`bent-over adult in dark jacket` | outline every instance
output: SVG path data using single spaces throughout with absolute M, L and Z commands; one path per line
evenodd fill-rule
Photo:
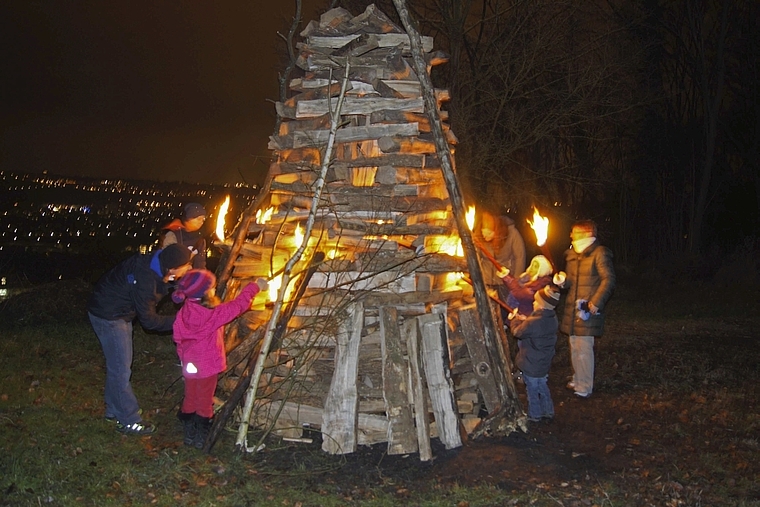
M 106 361 L 105 404 L 105 419 L 115 421 L 120 432 L 128 434 L 148 434 L 154 432 L 155 427 L 142 421 L 139 406 L 130 383 L 133 352 L 133 321 L 136 317 L 145 329 L 156 331 L 172 331 L 174 316 L 158 315 L 156 308 L 161 299 L 168 294 L 172 281 L 181 278 L 190 268 L 190 251 L 176 244 L 150 254 L 137 254 L 121 262 L 105 274 L 96 284 L 87 306 L 89 319 L 102 347 Z

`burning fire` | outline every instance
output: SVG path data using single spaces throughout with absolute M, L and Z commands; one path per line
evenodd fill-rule
M 255 219 L 257 224 L 264 224 L 271 220 L 273 213 L 276 211 L 275 208 L 270 207 L 264 210 L 259 209 L 256 213 Z
M 537 246 L 541 247 L 545 244 L 548 237 L 548 233 L 549 221 L 548 217 L 542 217 L 534 206 L 533 221 L 529 219 L 527 221 L 531 228 L 533 229 L 536 236 Z
M 226 214 L 227 214 L 230 202 L 230 196 L 228 195 L 225 200 L 221 205 L 218 212 L 216 227 L 216 234 L 220 241 L 224 241 L 225 237 L 224 227 L 225 225 Z
M 469 206 L 465 216 L 467 227 L 472 231 L 474 227 L 475 222 L 476 212 L 475 206 Z
M 269 298 L 271 302 L 276 302 L 278 293 L 282 283 L 282 273 L 276 277 L 270 279 L 268 285 Z
M 294 245 L 296 249 L 300 248 L 304 242 L 304 231 L 299 222 L 296 226 L 293 239 L 294 241 Z
M 464 272 L 450 272 L 446 274 L 445 281 L 445 287 L 444 291 L 450 291 L 455 290 L 459 288 L 459 284 L 464 278 Z

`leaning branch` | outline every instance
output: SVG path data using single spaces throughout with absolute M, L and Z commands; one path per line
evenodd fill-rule
M 332 114 L 330 130 L 325 153 L 322 161 L 320 173 L 316 183 L 315 191 L 313 195 L 304 233 L 305 240 L 286 264 L 282 276 L 282 283 L 267 328 L 257 360 L 250 386 L 247 391 L 245 403 L 236 441 L 236 449 L 241 450 L 247 450 L 247 435 L 252 411 L 264 365 L 266 358 L 269 354 L 273 339 L 274 333 L 283 304 L 284 296 L 290 281 L 292 269 L 301 258 L 305 250 L 315 222 L 317 212 L 324 187 L 328 168 L 331 157 L 337 131 L 339 127 L 341 110 L 349 82 L 349 75 L 350 63 L 346 57 L 345 73 L 336 110 Z

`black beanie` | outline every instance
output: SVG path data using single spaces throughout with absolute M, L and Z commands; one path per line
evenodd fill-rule
M 189 263 L 191 255 L 189 250 L 185 247 L 178 244 L 172 244 L 163 249 L 159 254 L 159 259 L 162 271 L 165 275 L 170 270 L 184 265 Z

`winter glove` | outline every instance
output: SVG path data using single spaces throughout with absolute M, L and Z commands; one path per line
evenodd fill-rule
M 553 277 L 553 281 L 554 285 L 556 285 L 561 288 L 563 288 L 566 280 L 566 274 L 564 271 L 560 271 L 556 273 L 555 273 Z
M 584 299 L 580 299 L 576 301 L 576 305 L 577 315 L 581 320 L 586 321 L 589 319 L 591 314 L 589 306 L 588 301 Z

